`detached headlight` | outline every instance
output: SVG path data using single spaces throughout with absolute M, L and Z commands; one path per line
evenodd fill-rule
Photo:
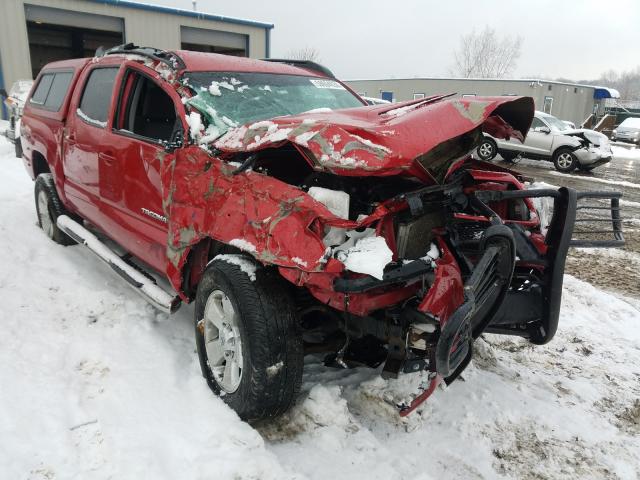
M 617 135 L 617 131 L 615 128 L 612 132 L 612 135 L 615 135 L 613 136 Z

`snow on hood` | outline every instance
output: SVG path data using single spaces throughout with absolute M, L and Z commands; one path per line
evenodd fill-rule
M 414 161 L 419 157 L 425 157 L 437 147 L 471 133 L 484 131 L 498 138 L 524 138 L 530 126 L 534 110 L 533 100 L 528 97 L 484 97 L 447 99 L 438 97 L 396 104 L 339 110 L 327 112 L 312 112 L 291 116 L 278 117 L 233 128 L 212 143 L 214 147 L 224 153 L 251 152 L 280 146 L 287 142 L 295 144 L 321 168 L 340 174 L 350 175 L 395 175 L 413 168 L 419 168 Z M 465 156 L 475 144 L 464 151 Z

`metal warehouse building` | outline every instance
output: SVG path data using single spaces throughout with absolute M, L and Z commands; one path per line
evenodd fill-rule
M 611 106 L 612 99 L 619 98 L 617 90 L 601 87 L 535 79 L 472 79 L 450 78 L 414 78 L 408 79 L 361 80 L 346 81 L 352 88 L 361 95 L 380 98 L 392 101 L 410 100 L 436 94 L 455 93 L 458 97 L 473 96 L 516 95 L 533 97 L 537 110 L 542 110 L 564 120 L 568 120 L 580 125 L 594 113 L 599 117 L 605 113 L 605 108 Z
M 259 58 L 270 57 L 270 34 L 273 24 L 214 15 L 193 11 L 136 3 L 124 0 L 0 0 L 0 88 L 8 89 L 15 80 L 34 78 L 42 67 L 49 62 L 63 59 L 92 56 L 100 45 L 106 48 L 125 43 L 132 42 L 141 46 L 150 46 L 162 49 L 185 49 Z

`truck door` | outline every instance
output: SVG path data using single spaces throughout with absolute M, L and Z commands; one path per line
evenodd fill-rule
M 99 176 L 101 163 L 108 161 L 107 135 L 108 121 L 115 80 L 119 70 L 119 65 L 100 66 L 91 68 L 82 74 L 71 102 L 63 139 L 63 166 L 65 177 L 65 193 L 67 198 L 84 218 L 104 229 L 103 219 L 100 207 Z
M 165 145 L 181 137 L 184 127 L 180 119 L 185 115 L 178 115 L 178 108 L 182 109 L 180 97 L 159 79 L 156 72 L 130 64 L 124 71 L 114 114 L 113 128 L 107 135 L 107 142 L 111 147 L 112 167 L 100 171 L 100 186 L 101 204 L 111 229 L 124 248 L 156 269 L 162 271 L 166 268 L 167 224 L 162 202 L 162 187 L 160 177 L 161 162 L 172 161 L 174 155 Z

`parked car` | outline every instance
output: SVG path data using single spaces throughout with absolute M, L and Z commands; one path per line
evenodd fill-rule
M 614 141 L 619 141 L 633 143 L 640 146 L 640 117 L 628 117 L 622 122 L 612 131 L 611 140 Z
M 456 99 L 438 96 L 391 105 L 369 106 L 326 69 L 318 70 L 290 61 L 262 61 L 185 51 L 170 52 L 126 45 L 111 49 L 101 57 L 54 62 L 43 68 L 25 108 L 22 123 L 25 167 L 35 181 L 36 211 L 40 227 L 55 243 L 85 245 L 149 302 L 171 314 L 183 303 L 194 302 L 194 332 L 202 373 L 212 391 L 247 420 L 278 415 L 292 406 L 301 383 L 304 352 L 325 352 L 328 366 L 381 365 L 384 377 L 426 370 L 432 384 L 398 409 L 401 415 L 409 414 L 443 382 L 452 383 L 470 362 L 474 341 L 483 331 L 521 336 L 538 345 L 551 341 L 557 329 L 565 258 L 570 244 L 578 199 L 590 196 L 570 190 L 526 190 L 515 172 L 470 158 L 484 130 L 495 137 L 525 137 L 533 114 L 533 99 L 526 97 Z M 554 196 L 557 209 L 547 235 L 530 198 Z M 620 222 L 612 223 L 612 239 L 579 243 L 584 246 L 622 244 Z M 108 237 L 127 253 L 123 256 L 108 248 L 103 238 Z M 617 215 L 619 193 L 598 193 L 611 201 Z M 161 289 L 152 273 L 165 277 L 173 290 Z M 424 129 L 425 124 L 438 124 L 438 129 Z
M 612 157 L 612 152 L 610 144 L 606 136 L 599 132 L 583 129 L 571 129 L 562 121 L 553 116 L 536 110 L 528 135 L 522 143 L 518 138 L 502 139 L 494 138 L 490 135 L 486 135 L 476 151 L 481 160 L 492 160 L 498 153 L 507 161 L 511 161 L 520 155 L 528 158 L 552 161 L 557 170 L 563 172 L 570 172 L 577 168 L 584 171 L 589 171 L 610 161 Z
M 383 99 L 373 97 L 361 96 L 362 99 L 369 105 L 380 105 L 393 103 Z
M 9 125 L 7 129 L 4 133 L 7 138 L 15 145 L 15 154 L 19 159 L 22 155 L 22 151 L 20 137 L 20 121 L 22 114 L 25 101 L 33 84 L 33 80 L 19 80 L 14 83 L 8 93 L 4 90 L 0 91 L 0 96 L 4 97 L 4 103 L 7 108 L 9 119 Z

